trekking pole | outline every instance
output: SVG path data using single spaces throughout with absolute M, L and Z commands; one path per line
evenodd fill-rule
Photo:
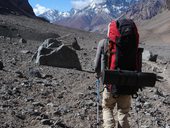
M 100 91 L 99 93 L 100 87 L 100 82 L 99 78 L 97 78 L 96 83 L 96 88 L 97 100 L 96 98 L 97 106 L 97 125 L 96 123 L 97 127 L 98 128 L 99 128 L 99 109 L 100 95 Z
M 136 102 L 136 98 L 135 101 L 135 108 L 136 112 L 137 116 L 136 114 L 137 118 L 136 116 L 137 120 L 136 121 L 137 125 L 137 128 L 139 128 L 139 121 L 138 114 L 139 116 L 138 111 L 138 110 Z

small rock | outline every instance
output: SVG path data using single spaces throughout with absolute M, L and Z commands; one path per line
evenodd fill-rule
M 157 73 L 162 73 L 162 71 L 156 67 L 153 67 L 153 71 Z
M 84 53 L 84 56 L 87 56 L 87 53 Z
M 25 118 L 25 115 L 20 114 L 16 114 L 15 116 L 22 120 L 25 120 L 26 116 Z
M 17 37 L 21 37 L 21 36 L 18 32 Z
M 4 36 L 0 36 L 0 40 L 4 39 L 5 37 Z
M 42 76 L 38 70 L 37 69 L 29 68 L 29 74 L 31 77 L 35 77 L 42 78 Z
M 28 42 L 24 39 L 22 37 L 19 41 L 19 43 L 26 43 Z
M 156 62 L 157 60 L 158 55 L 156 54 L 151 53 L 151 55 L 149 59 L 149 61 Z
M 74 38 L 74 42 L 72 43 L 72 47 L 76 50 L 80 50 L 81 49 L 78 43 L 76 38 Z
M 3 63 L 2 62 L 1 60 L 0 63 L 0 69 L 1 71 L 4 67 Z
M 32 104 L 35 106 L 40 106 L 44 107 L 44 105 L 42 103 L 38 102 L 33 102 Z
M 52 103 L 48 103 L 47 106 L 53 107 L 55 105 Z
M 163 93 L 159 90 L 157 89 L 155 92 L 155 94 L 159 95 L 157 96 L 165 97 Z
M 149 102 L 145 102 L 144 105 L 145 108 L 151 108 L 152 106 Z
M 164 99 L 163 103 L 167 105 L 170 105 L 170 96 L 168 96 Z
M 88 100 L 85 102 L 86 106 L 95 106 L 95 102 L 91 100 Z
M 149 51 L 145 50 L 144 51 L 142 57 L 143 60 L 145 60 L 149 61 L 151 54 Z
M 49 125 L 49 126 L 53 124 L 51 120 L 49 119 L 42 119 L 41 122 L 43 125 Z
M 52 86 L 52 84 L 48 83 L 43 83 L 42 85 L 46 87 Z
M 64 122 L 63 124 L 61 120 L 59 120 L 55 122 L 54 125 L 56 128 L 70 128 L 68 127 L 64 124 Z
M 16 75 L 16 77 L 23 78 L 24 78 L 24 76 L 22 72 L 20 71 L 15 71 Z
M 61 116 L 62 115 L 60 111 L 58 109 L 56 112 L 55 110 L 53 114 L 56 116 Z
M 35 111 L 31 112 L 30 111 L 30 115 L 36 116 L 40 116 L 41 114 L 41 112 Z
M 152 62 L 156 62 L 157 60 L 158 55 L 152 53 L 152 52 L 145 50 L 144 51 L 142 57 L 143 60 L 152 61 Z
M 41 116 L 41 119 L 49 119 L 48 115 L 43 114 L 39 115 Z
M 44 74 L 43 73 L 42 78 L 46 79 L 47 78 L 53 78 L 53 76 L 51 75 Z
M 62 99 L 63 98 L 65 93 L 63 92 L 61 92 L 57 97 L 57 98 Z
M 24 100 L 27 102 L 33 102 L 34 100 L 34 98 L 32 97 L 28 97 Z
M 19 52 L 22 52 L 20 53 L 27 54 L 31 52 L 28 50 L 23 50 Z

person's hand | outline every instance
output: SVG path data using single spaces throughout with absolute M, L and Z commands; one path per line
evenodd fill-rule
M 101 76 L 101 73 L 96 73 L 95 76 L 98 80 Z

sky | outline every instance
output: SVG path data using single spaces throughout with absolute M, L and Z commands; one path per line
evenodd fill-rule
M 61 12 L 69 11 L 71 8 L 80 9 L 81 9 L 89 5 L 91 2 L 98 3 L 105 1 L 107 0 L 29 0 L 29 2 L 33 8 L 36 15 L 42 14 L 44 12 L 48 11 L 50 9 L 55 9 Z

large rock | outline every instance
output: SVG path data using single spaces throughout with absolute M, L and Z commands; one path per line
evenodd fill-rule
M 33 59 L 37 64 L 42 65 L 52 66 L 64 68 L 74 68 L 80 70 L 81 70 L 81 66 L 77 55 L 75 50 L 71 49 L 70 47 L 63 44 L 62 41 L 55 39 L 52 38 L 45 40 L 41 46 L 39 47 L 37 52 L 33 57 Z

